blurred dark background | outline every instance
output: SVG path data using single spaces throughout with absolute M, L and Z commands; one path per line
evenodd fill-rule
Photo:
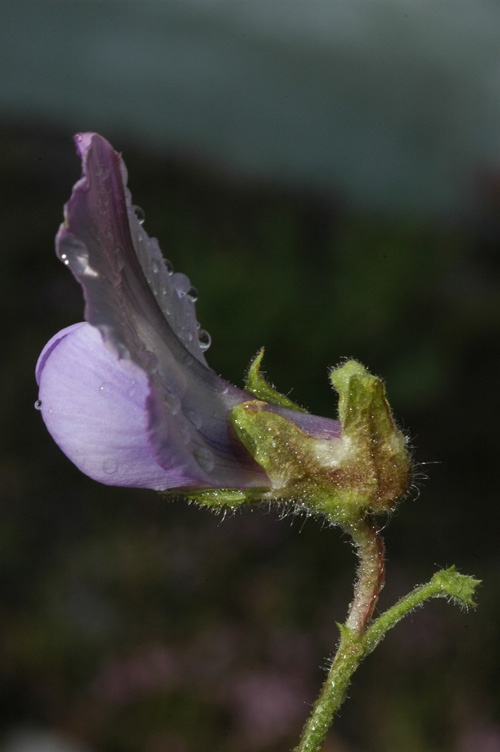
M 0 749 L 4 752 L 202 752 L 281 752 L 293 746 L 319 687 L 350 599 L 354 567 L 354 554 L 338 531 L 323 529 L 314 521 L 282 519 L 266 506 L 223 520 L 182 501 L 167 502 L 155 493 L 102 487 L 80 474 L 58 450 L 33 407 L 37 394 L 33 371 L 40 350 L 56 331 L 83 318 L 81 290 L 53 254 L 53 239 L 80 168 L 70 136 L 77 130 L 98 130 L 125 154 L 134 201 L 144 208 L 148 233 L 158 237 L 166 256 L 199 287 L 198 317 L 213 337 L 208 361 L 215 370 L 239 385 L 250 358 L 265 344 L 267 374 L 279 389 L 317 413 L 334 417 L 336 407 L 326 368 L 351 355 L 385 378 L 394 411 L 415 446 L 417 487 L 387 527 L 388 571 L 381 609 L 443 566 L 453 565 L 484 580 L 477 612 L 464 613 L 440 601 L 432 602 L 397 628 L 359 670 L 325 752 L 495 752 L 500 749 L 499 666 L 498 443 L 500 171 L 500 8 L 496 2 L 281 1 L 3 2 L 0 32 L 0 200 L 3 355 L 0 479 Z

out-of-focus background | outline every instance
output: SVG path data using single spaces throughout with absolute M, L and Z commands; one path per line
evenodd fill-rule
M 81 290 L 53 254 L 53 239 L 80 168 L 70 136 L 78 130 L 98 130 L 123 152 L 135 201 L 145 209 L 147 232 L 158 237 L 165 254 L 199 289 L 198 317 L 212 335 L 209 363 L 238 386 L 251 356 L 265 344 L 267 373 L 277 387 L 318 414 L 336 415 L 326 368 L 351 355 L 385 378 L 395 413 L 414 441 L 418 486 L 387 527 L 388 573 L 381 608 L 450 563 L 484 580 L 477 612 L 464 613 L 437 600 L 399 626 L 360 668 L 325 752 L 495 752 L 500 749 L 498 456 L 500 169 L 500 6 L 492 0 L 441 2 L 401 0 L 166 0 L 62 2 L 3 0 L 0 29 L 0 194 L 2 321 L 0 507 L 0 749 L 5 752 L 278 752 L 292 748 L 317 692 L 351 595 L 354 556 L 345 538 L 313 521 L 284 520 L 265 507 L 224 520 L 182 502 L 168 502 L 153 493 L 101 487 L 78 472 L 55 446 L 33 406 L 37 396 L 33 372 L 38 353 L 53 333 L 83 317 Z

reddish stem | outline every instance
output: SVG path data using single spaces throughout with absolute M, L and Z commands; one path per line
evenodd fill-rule
M 357 572 L 357 580 L 354 592 L 354 598 L 351 604 L 345 625 L 357 634 L 362 635 L 371 619 L 380 593 L 385 583 L 385 547 L 384 542 L 373 521 L 364 521 L 346 530 L 352 537 L 357 550 L 359 561 Z

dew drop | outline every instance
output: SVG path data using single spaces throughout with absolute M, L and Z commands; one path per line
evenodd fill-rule
M 201 329 L 198 333 L 198 340 L 201 351 L 206 351 L 210 347 L 211 343 L 211 339 L 210 334 L 205 330 Z
M 199 293 L 198 295 L 198 290 L 193 286 L 191 286 L 188 290 L 186 294 L 189 299 L 194 302 L 198 299 Z
M 108 393 L 110 392 L 112 388 L 112 384 L 109 382 L 103 382 L 99 387 L 99 392 L 104 393 L 102 394 Z
M 204 447 L 200 447 L 194 450 L 193 455 L 195 459 L 201 468 L 207 472 L 212 471 L 215 465 L 214 457 L 211 451 Z
M 103 462 L 102 469 L 104 473 L 108 475 L 112 475 L 116 473 L 118 468 L 117 462 L 113 458 L 109 458 Z
M 88 253 L 86 249 L 82 247 L 77 247 L 72 253 L 72 268 L 75 274 L 87 277 L 95 278 L 99 278 L 99 273 L 90 265 L 89 260 Z
M 174 272 L 174 267 L 172 263 L 169 259 L 164 259 L 165 266 L 167 271 L 170 277 Z
M 39 411 L 42 409 L 42 402 L 41 400 L 37 400 L 34 404 L 34 408 Z
M 136 391 L 136 384 L 135 380 L 130 380 L 129 383 L 130 384 L 128 389 L 127 392 L 128 397 L 131 398 L 133 397 Z
M 139 206 L 137 205 L 133 205 L 133 209 L 136 217 L 138 221 L 141 225 L 144 223 L 145 219 L 145 213 L 143 209 Z
M 190 284 L 188 279 L 185 275 L 181 274 L 176 274 L 174 278 L 174 286 L 176 291 L 179 298 L 184 298 L 187 294 L 190 288 Z

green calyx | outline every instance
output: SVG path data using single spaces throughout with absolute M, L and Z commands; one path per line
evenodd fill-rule
M 287 397 L 280 393 L 265 381 L 260 371 L 260 366 L 262 362 L 264 354 L 264 348 L 261 348 L 251 363 L 247 375 L 245 383 L 245 390 L 254 396 L 259 400 L 291 409 L 302 412 L 307 412 L 305 409 L 299 406 Z
M 452 566 L 447 569 L 438 571 L 431 580 L 430 585 L 436 587 L 436 593 L 435 597 L 449 597 L 452 601 L 466 609 L 477 605 L 473 599 L 476 588 L 481 584 L 481 580 L 457 572 L 455 566 Z
M 287 500 L 293 501 L 313 511 L 321 511 L 339 521 L 349 522 L 352 510 L 342 501 L 343 491 L 339 482 L 332 495 L 333 451 L 341 449 L 340 441 L 335 442 L 335 449 L 325 440 L 319 440 L 309 436 L 288 420 L 267 410 L 267 403 L 257 400 L 242 403 L 232 411 L 232 422 L 238 437 L 255 460 L 263 467 L 271 482 L 271 487 L 263 498 Z
M 259 399 L 249 401 L 236 407 L 232 414 L 232 423 L 240 440 L 255 460 L 263 467 L 271 482 L 272 487 L 263 498 L 289 499 L 313 512 L 321 512 L 331 520 L 345 527 L 354 524 L 368 512 L 379 512 L 392 508 L 400 497 L 407 491 L 410 479 L 410 465 L 404 437 L 395 425 L 382 382 L 354 360 L 331 372 L 330 379 L 339 394 L 339 418 L 342 429 L 340 439 L 318 439 L 305 433 L 289 420 L 271 411 L 265 399 L 265 391 L 260 385 L 258 368 L 262 357 L 260 353 L 250 370 L 258 389 L 252 391 Z
M 331 371 L 330 380 L 339 395 L 338 413 L 342 428 L 342 439 L 351 445 L 351 454 L 356 466 L 364 473 L 363 492 L 370 497 L 369 507 L 374 511 L 390 509 L 408 490 L 411 479 L 411 466 L 406 445 L 406 439 L 396 425 L 387 399 L 384 384 L 378 377 L 371 375 L 358 361 L 350 360 L 340 367 Z
M 330 379 L 339 396 L 338 415 L 341 426 L 340 438 L 320 439 L 306 433 L 291 420 L 273 411 L 274 406 L 306 412 L 267 383 L 259 371 L 264 352 L 262 348 L 250 365 L 245 388 L 254 398 L 237 406 L 231 413 L 232 425 L 239 439 L 252 457 L 265 471 L 269 479 L 269 486 L 261 489 L 216 489 L 187 493 L 192 500 L 215 509 L 233 508 L 265 499 L 289 501 L 313 514 L 318 513 L 347 529 L 355 525 L 368 513 L 382 512 L 392 508 L 408 489 L 411 469 L 405 439 L 394 422 L 382 381 L 371 374 L 357 361 L 349 361 L 331 372 Z

